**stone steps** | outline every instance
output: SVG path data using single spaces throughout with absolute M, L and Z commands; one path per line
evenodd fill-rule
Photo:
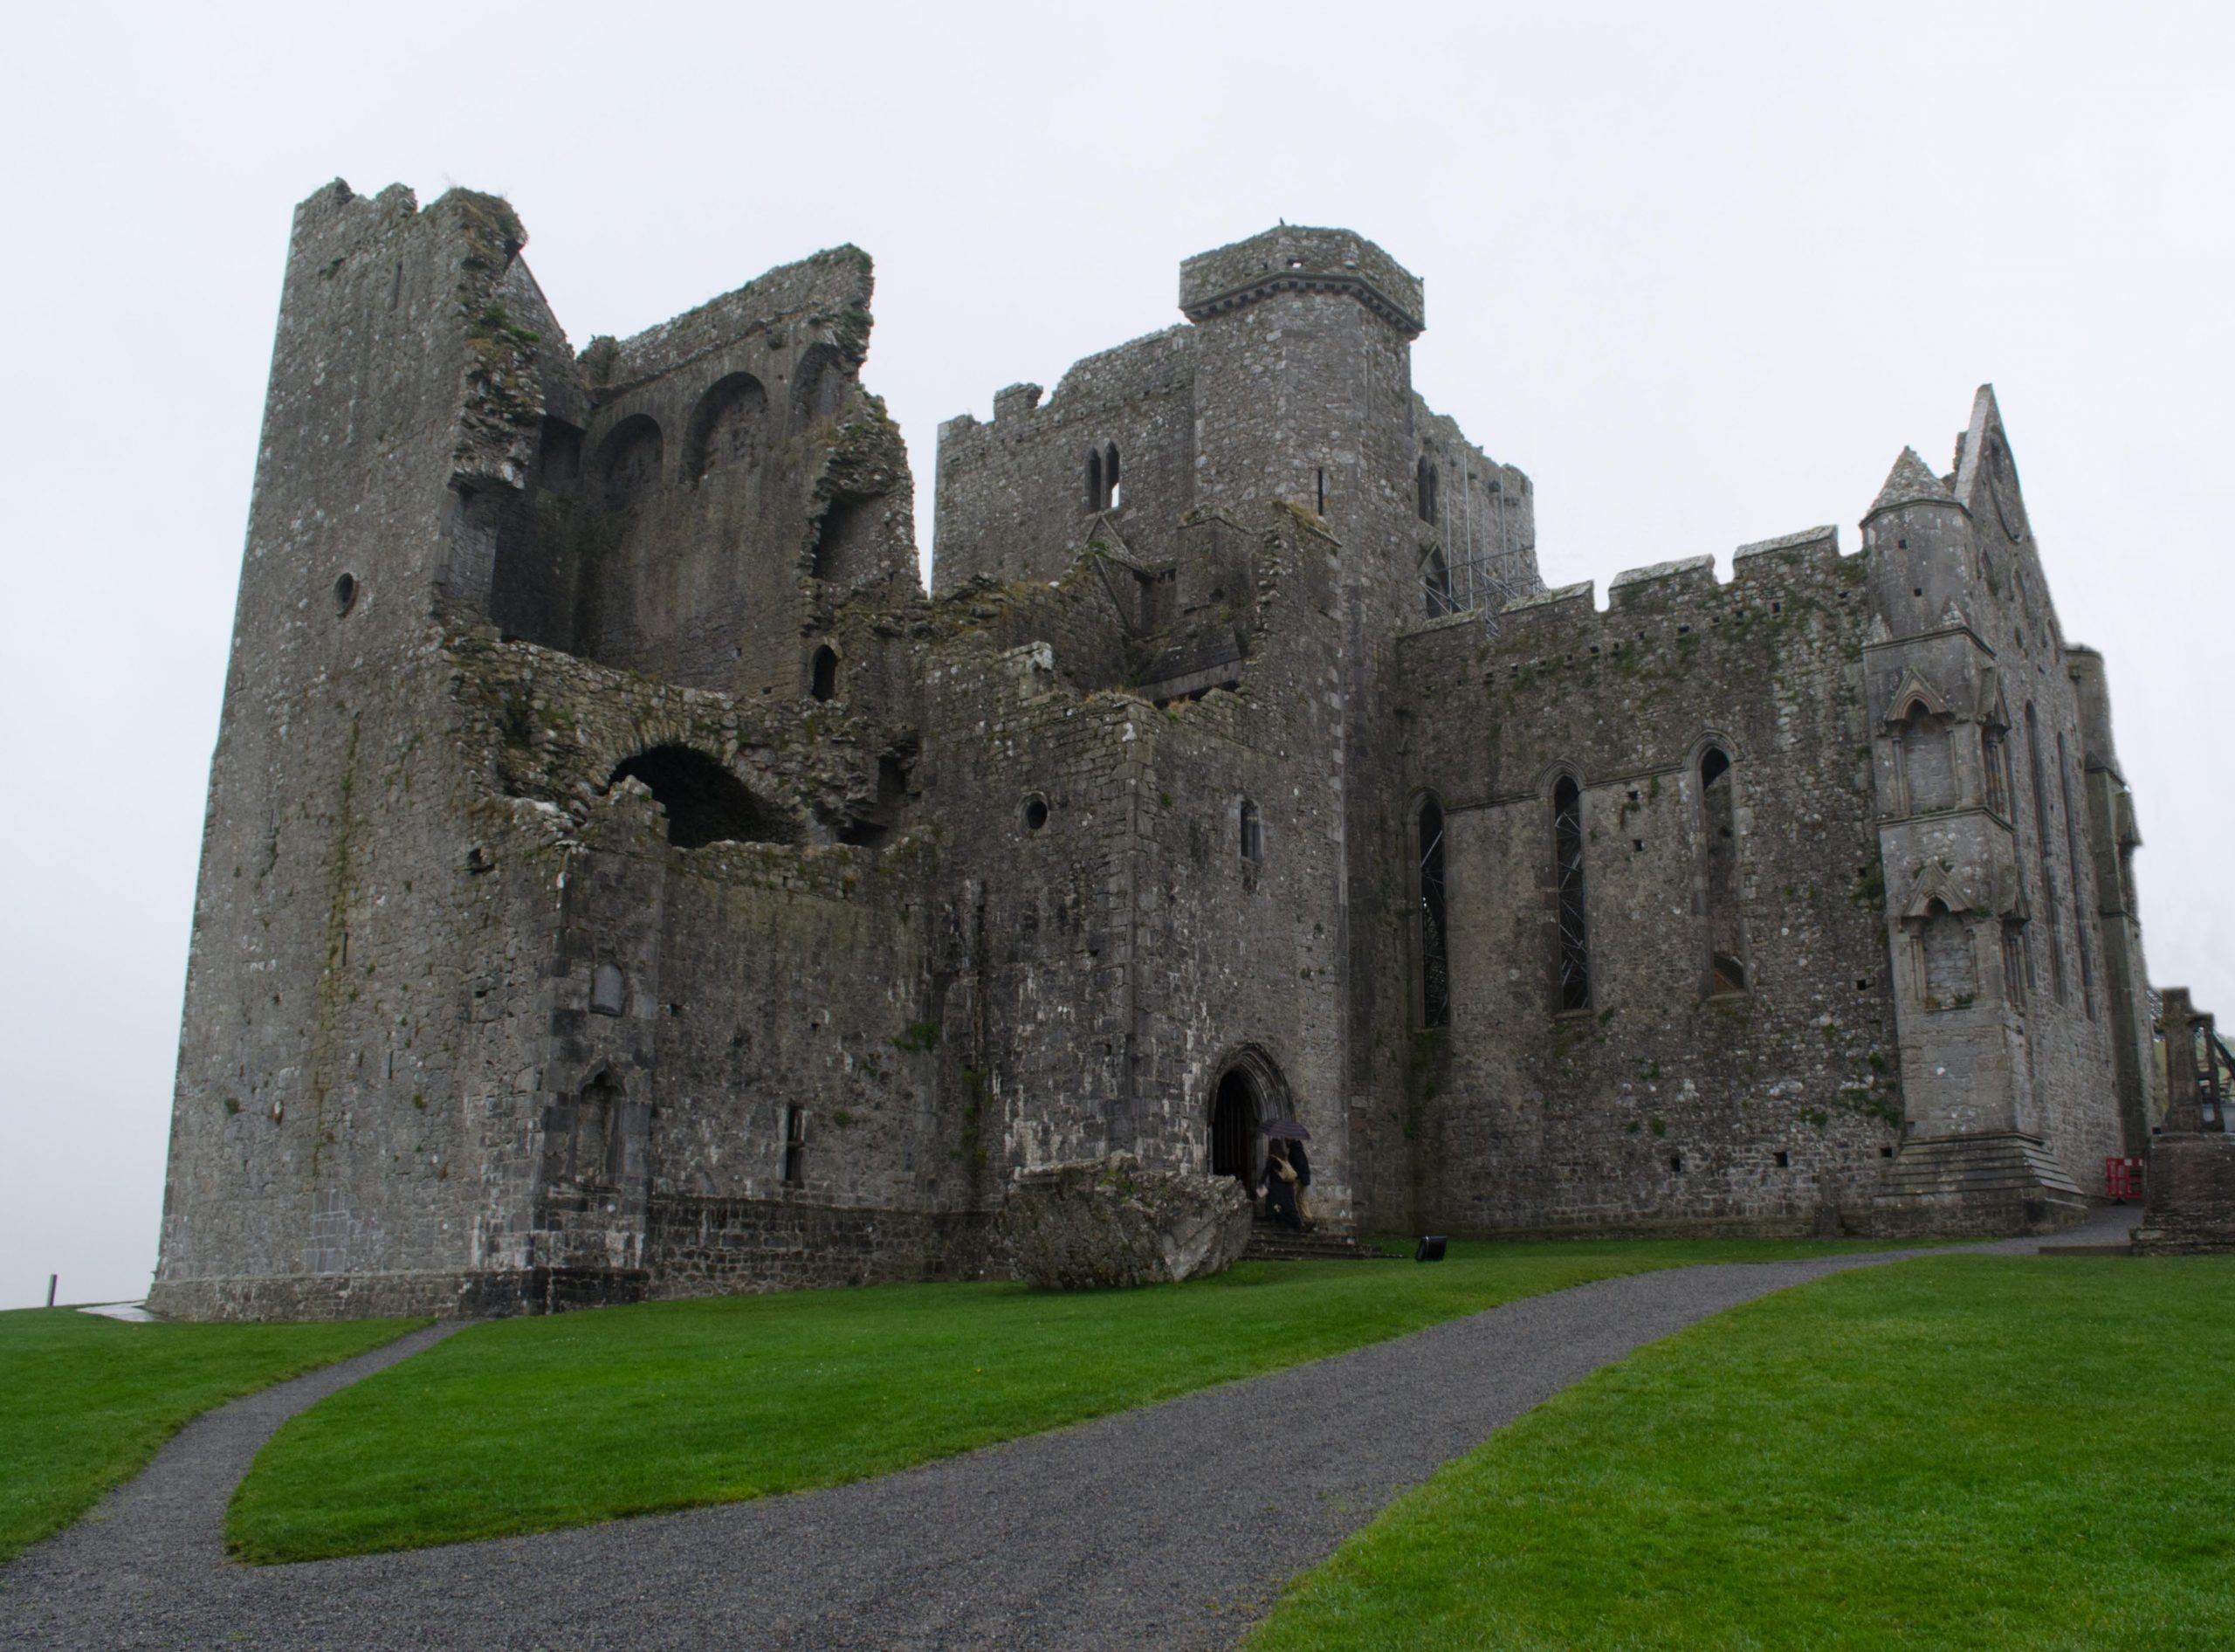
M 1362 1242 L 1351 1236 L 1322 1232 L 1303 1233 L 1275 1224 L 1256 1223 L 1241 1259 L 1261 1261 L 1305 1261 L 1393 1259 L 1391 1253 L 1371 1242 Z
M 1905 1146 L 1890 1167 L 1880 1196 L 1957 1196 L 2007 1192 L 2085 1201 L 2086 1195 L 2052 1153 L 2032 1137 L 2011 1135 L 1915 1140 Z

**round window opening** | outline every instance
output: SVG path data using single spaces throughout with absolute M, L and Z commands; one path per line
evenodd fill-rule
M 345 572 L 336 580 L 334 589 L 334 607 L 337 616 L 345 616 L 351 611 L 358 595 L 358 583 L 353 573 Z
M 1022 818 L 1028 830 L 1037 832 L 1046 826 L 1049 815 L 1049 807 L 1044 796 L 1035 793 L 1028 796 L 1023 805 Z

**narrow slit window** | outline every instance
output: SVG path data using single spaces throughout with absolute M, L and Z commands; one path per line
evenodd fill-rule
M 786 1187 L 799 1188 L 804 1186 L 803 1158 L 804 1154 L 805 1109 L 796 1106 L 787 1106 L 782 1111 L 782 1183 Z
M 1106 497 L 1104 492 L 1103 465 L 1100 451 L 1090 450 L 1086 459 L 1086 507 L 1090 513 L 1105 509 Z
M 2053 862 L 2049 802 L 2035 706 L 2028 703 L 2025 712 L 2029 763 L 2036 829 L 2036 860 L 2042 890 L 2046 946 L 2050 955 L 2052 993 L 2060 1005 L 2068 1001 L 2060 905 Z
M 1443 812 L 1439 802 L 1432 797 L 1421 802 L 1418 816 L 1419 857 L 1417 864 L 1422 1024 L 1432 1029 L 1448 1025 L 1450 1017 L 1450 989 L 1446 929 L 1447 901 Z
M 1241 858 L 1250 865 L 1262 864 L 1263 858 L 1263 837 L 1262 815 L 1256 804 L 1246 797 L 1241 803 L 1239 816 Z
M 1114 510 L 1120 508 L 1122 500 L 1119 451 L 1114 443 L 1107 446 L 1104 458 L 1105 508 Z
M 1734 768 L 1729 753 L 1712 744 L 1702 754 L 1700 763 L 1700 909 L 1705 919 L 1710 995 L 1741 993 L 1750 990 L 1741 908 Z
M 2084 898 L 2078 827 L 2074 814 L 2071 766 L 2065 737 L 2061 732 L 2057 736 L 2058 759 L 2073 902 L 2073 923 L 2084 1010 L 2092 1021 L 2095 1015 L 2093 990 L 2093 958 L 2087 929 L 2087 904 Z
M 1556 1004 L 1562 1012 L 1588 1009 L 1592 999 L 1585 878 L 1584 836 L 1579 785 L 1572 776 L 1563 775 L 1554 787 L 1553 802 L 1557 930 Z

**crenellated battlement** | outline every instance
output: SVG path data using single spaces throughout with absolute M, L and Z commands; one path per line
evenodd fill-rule
M 1724 628 L 1782 621 L 1790 610 L 1809 604 L 1850 615 L 1858 635 L 1867 621 L 1862 594 L 1864 557 L 1840 554 L 1836 527 L 1823 527 L 1740 546 L 1733 554 L 1731 579 L 1720 582 L 1709 555 L 1681 559 L 1623 570 L 1608 582 L 1606 608 L 1597 606 L 1595 581 L 1547 589 L 1507 604 L 1498 613 L 1498 635 L 1482 653 L 1489 666 L 1512 676 L 1556 653 L 1563 658 L 1613 657 L 1717 633 Z M 1446 630 L 1442 623 L 1407 628 L 1399 639 L 1407 643 Z

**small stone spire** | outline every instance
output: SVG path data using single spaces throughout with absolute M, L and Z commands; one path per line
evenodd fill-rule
M 1954 498 L 1943 482 L 1930 469 L 1913 448 L 1905 446 L 1867 514 L 1915 502 L 1956 503 Z

